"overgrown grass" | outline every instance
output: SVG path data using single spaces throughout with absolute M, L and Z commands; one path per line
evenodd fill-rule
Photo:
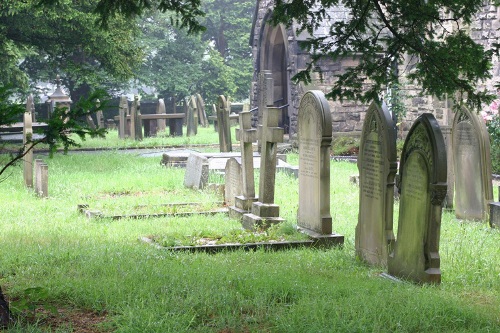
M 486 223 L 465 223 L 456 221 L 451 213 L 443 213 L 441 241 L 441 266 L 444 282 L 439 286 L 420 286 L 405 282 L 397 283 L 379 277 L 382 268 L 371 268 L 358 261 L 354 254 L 354 233 L 357 222 L 358 188 L 349 183 L 349 175 L 358 173 L 355 164 L 332 162 L 331 211 L 335 231 L 345 236 L 345 245 L 341 248 L 326 250 L 298 249 L 279 252 L 229 252 L 212 255 L 200 253 L 174 253 L 158 249 L 139 241 L 139 237 L 154 236 L 175 239 L 185 236 L 236 230 L 240 224 L 222 215 L 212 216 L 114 220 L 104 219 L 87 219 L 78 213 L 76 207 L 78 203 L 120 205 L 120 197 L 132 197 L 130 204 L 155 204 L 184 201 L 216 201 L 215 193 L 183 189 L 183 169 L 167 169 L 159 165 L 160 158 L 146 158 L 136 154 L 104 153 L 58 155 L 48 161 L 50 182 L 48 199 L 40 199 L 23 187 L 21 169 L 13 169 L 13 174 L 0 185 L 0 233 L 3 237 L 0 255 L 0 284 L 11 299 L 21 299 L 28 288 L 38 287 L 47 292 L 41 304 L 63 308 L 88 310 L 107 315 L 107 320 L 100 329 L 116 332 L 499 332 L 500 323 L 500 232 L 489 228 Z M 298 205 L 298 181 L 278 172 L 276 201 L 289 227 L 295 224 Z M 22 322 L 7 332 L 71 332 L 70 328 L 48 329 L 43 315 L 38 312 L 39 322 Z

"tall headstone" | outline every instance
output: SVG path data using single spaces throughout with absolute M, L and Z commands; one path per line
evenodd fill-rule
M 158 99 L 158 104 L 156 109 L 156 113 L 159 114 L 166 114 L 166 108 L 165 104 L 164 99 Z M 157 132 L 165 132 L 166 128 L 166 119 L 158 119 L 157 122 Z
M 119 109 L 119 137 L 122 139 L 130 135 L 130 132 L 127 120 L 127 116 L 129 113 L 128 102 L 127 97 L 122 95 L 120 98 Z
M 277 149 L 278 142 L 283 142 L 284 133 L 284 129 L 278 126 L 281 110 L 275 107 L 267 107 L 263 115 L 263 124 L 259 125 L 258 134 L 262 147 L 262 151 L 260 165 L 259 194 L 259 201 L 253 203 L 251 213 L 244 214 L 242 223 L 244 228 L 252 230 L 258 227 L 264 227 L 284 221 L 279 215 L 279 206 L 274 203 Z M 267 92 L 268 101 L 272 101 L 273 92 Z
M 187 105 L 188 105 L 187 118 L 187 136 L 194 136 L 197 134 L 198 116 L 197 105 L 196 100 L 194 96 L 190 96 Z
M 357 163 L 359 172 L 359 205 L 358 222 L 355 235 L 355 246 L 357 256 L 369 264 L 386 266 L 388 256 L 391 251 L 394 242 L 393 225 L 394 190 L 394 181 L 397 170 L 396 140 L 394 128 L 394 123 L 390 114 L 387 110 L 380 107 L 377 103 L 373 102 L 370 106 L 366 114 L 363 126 Z
M 224 198 L 225 204 L 228 206 L 235 206 L 235 197 L 242 194 L 243 183 L 242 174 L 242 166 L 240 162 L 236 158 L 232 157 L 227 160 L 225 168 L 225 175 Z
M 29 95 L 26 105 L 26 110 L 24 114 L 23 139 L 24 158 L 23 156 L 24 179 L 25 185 L 30 188 L 33 187 L 33 161 L 32 138 L 33 134 L 32 121 L 32 114 L 34 111 L 34 107 L 33 96 Z
M 455 115 L 453 125 L 453 151 L 455 178 L 455 213 L 457 218 L 469 220 L 486 220 L 488 215 L 488 203 L 493 201 L 493 194 L 492 179 L 489 136 L 485 125 L 476 113 L 471 112 L 463 106 Z
M 35 162 L 35 193 L 39 196 L 44 198 L 48 197 L 48 165 L 40 159 L 36 159 Z
M 247 111 L 239 113 L 239 120 L 240 128 L 236 130 L 236 138 L 240 141 L 241 155 L 242 188 L 241 194 L 235 197 L 235 205 L 229 208 L 229 216 L 241 218 L 244 214 L 249 212 L 253 203 L 258 200 L 255 196 L 254 166 L 253 163 L 253 143 L 257 141 L 257 129 L 251 127 L 251 123 L 252 113 Z
M 189 188 L 200 189 L 204 188 L 208 182 L 208 178 L 209 168 L 208 159 L 202 155 L 197 153 L 193 153 L 189 155 L 186 165 L 186 169 L 184 181 L 184 186 Z
M 209 124 L 205 109 L 205 104 L 203 99 L 201 95 L 200 94 L 196 94 L 196 100 L 198 113 L 199 121 L 202 127 L 208 127 Z
M 418 283 L 440 283 L 441 279 L 439 247 L 442 206 L 447 190 L 446 183 L 447 179 L 446 152 L 444 140 L 437 122 L 432 114 L 423 114 L 415 121 L 406 138 L 400 161 L 399 178 L 400 204 L 397 236 L 393 251 L 390 255 L 388 261 L 388 270 L 391 275 L 411 280 Z
M 134 140 L 143 140 L 142 123 L 139 97 L 140 96 L 136 95 L 134 97 L 134 101 L 132 107 L 130 111 L 130 117 L 131 121 L 130 128 L 130 137 Z
M 220 152 L 231 152 L 232 148 L 230 128 L 229 117 L 229 107 L 226 99 L 222 94 L 218 98 L 217 106 L 216 111 L 217 109 L 217 117 L 219 138 Z

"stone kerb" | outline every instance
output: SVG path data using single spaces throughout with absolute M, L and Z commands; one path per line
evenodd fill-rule
M 26 109 L 23 120 L 24 124 L 23 129 L 23 147 L 25 154 L 23 158 L 23 170 L 24 182 L 27 187 L 32 188 L 33 186 L 33 150 L 31 149 L 32 143 L 33 132 L 32 121 L 32 114 L 34 111 L 34 107 L 33 96 L 29 95 L 26 105 Z
M 446 183 L 447 179 L 446 152 L 443 136 L 436 120 L 432 114 L 423 114 L 414 123 L 405 141 L 400 162 L 400 179 L 399 183 L 400 199 L 398 230 L 394 248 L 388 259 L 388 273 L 394 276 L 411 280 L 418 283 L 440 283 L 441 277 L 439 247 L 442 206 L 447 190 Z
M 373 102 L 366 113 L 361 138 L 357 164 L 359 172 L 359 205 L 358 222 L 355 235 L 355 243 L 356 253 L 359 258 L 372 265 L 379 265 L 386 266 L 388 255 L 391 251 L 394 242 L 393 225 L 394 181 L 397 168 L 396 139 L 394 129 L 394 123 L 388 111 L 380 107 L 377 103 Z
M 453 123 L 452 138 L 455 179 L 455 213 L 457 218 L 469 220 L 486 220 L 488 216 L 488 203 L 493 201 L 493 194 L 491 164 L 489 136 L 485 125 L 478 115 L 463 107 L 456 113 Z
M 189 188 L 198 189 L 202 189 L 208 184 L 209 168 L 208 159 L 200 154 L 195 153 L 191 153 L 188 158 L 186 166 L 186 169 L 184 181 L 184 186 Z

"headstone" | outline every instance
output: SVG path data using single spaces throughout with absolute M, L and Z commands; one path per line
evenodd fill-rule
M 500 228 L 500 202 L 491 202 L 489 203 L 490 211 L 490 217 L 489 215 L 490 221 L 490 226 L 493 228 Z
M 202 155 L 195 153 L 189 155 L 187 162 L 184 182 L 184 186 L 189 188 L 200 189 L 204 188 L 208 182 L 208 171 L 209 173 L 208 159 Z
M 257 227 L 266 227 L 284 221 L 279 215 L 279 206 L 274 204 L 276 165 L 277 143 L 283 142 L 284 132 L 283 128 L 278 127 L 279 118 L 281 114 L 281 109 L 274 107 L 267 107 L 266 111 L 263 115 L 263 123 L 259 127 L 258 134 L 262 147 L 262 152 L 260 168 L 259 191 L 259 201 L 253 203 L 251 213 L 244 214 L 242 224 L 245 229 L 253 230 Z M 272 93 L 268 94 L 268 101 L 272 101 Z
M 442 132 L 446 148 L 447 160 L 447 192 L 444 203 L 443 207 L 450 210 L 453 209 L 454 201 L 455 176 L 454 175 L 453 151 L 452 144 L 452 126 L 441 126 L 441 132 Z
M 332 138 L 332 125 L 330 108 L 322 92 L 314 90 L 306 92 L 301 100 L 298 113 L 299 168 L 299 203 L 297 225 L 301 228 L 323 234 L 332 234 L 332 219 L 330 213 L 330 149 Z
M 103 112 L 100 108 L 100 101 L 98 98 L 96 101 L 96 106 L 98 110 L 96 112 L 97 126 L 99 129 L 103 129 L 106 128 L 104 116 Z
M 208 118 L 213 121 L 214 126 L 214 130 L 215 132 L 219 132 L 217 112 L 217 108 L 215 104 L 213 104 L 212 107 L 212 113 L 213 115 Z
M 235 206 L 235 197 L 241 195 L 243 186 L 242 171 L 242 167 L 240 162 L 235 158 L 229 158 L 226 163 L 225 172 L 224 200 L 227 206 Z
M 240 141 L 241 153 L 242 185 L 241 195 L 238 195 L 235 199 L 235 203 L 234 207 L 230 207 L 229 212 L 230 216 L 241 218 L 244 214 L 249 212 L 253 203 L 258 200 L 255 196 L 254 166 L 253 147 L 252 143 L 257 141 L 257 130 L 251 127 L 251 120 L 252 116 L 251 112 L 241 112 L 239 115 L 239 120 L 240 128 L 236 130 L 236 138 Z
M 447 170 L 446 161 L 446 151 L 443 137 L 437 122 L 432 114 L 423 114 L 415 122 L 407 135 L 400 160 L 399 181 L 400 200 L 398 230 L 394 248 L 388 259 L 388 270 L 390 275 L 411 280 L 418 283 L 440 283 L 441 279 L 439 247 L 442 206 L 446 193 Z
M 196 94 L 196 99 L 198 114 L 199 119 L 201 126 L 206 127 L 209 125 L 208 120 L 205 109 L 205 104 L 203 99 L 201 95 L 200 94 Z
M 157 114 L 166 114 L 166 107 L 164 101 L 164 99 L 159 99 L 156 111 Z M 166 119 L 158 119 L 157 122 L 157 132 L 165 132 L 166 128 Z
M 35 193 L 39 196 L 44 198 L 48 197 L 48 165 L 45 163 L 40 159 L 36 159 L 35 162 Z
M 391 251 L 394 242 L 393 225 L 394 181 L 397 170 L 396 140 L 393 121 L 389 112 L 381 108 L 377 103 L 373 102 L 370 106 L 366 114 L 363 126 L 357 163 L 359 172 L 359 205 L 358 222 L 355 235 L 355 246 L 357 256 L 369 264 L 386 266 L 388 256 Z
M 143 140 L 142 123 L 139 96 L 135 94 L 133 105 L 130 111 L 131 112 L 130 116 L 131 120 L 130 131 L 130 137 L 134 140 Z
M 90 129 L 95 130 L 96 128 L 96 126 L 91 115 L 89 114 L 86 115 L 86 119 L 87 125 L 88 125 Z
M 486 220 L 488 215 L 488 203 L 493 201 L 492 179 L 489 136 L 485 125 L 478 115 L 463 107 L 455 114 L 453 125 L 453 151 L 455 178 L 455 213 L 457 218 L 469 220 Z
M 232 147 L 230 130 L 229 115 L 229 108 L 226 99 L 223 95 L 218 96 L 217 111 L 217 118 L 219 138 L 220 152 L 228 152 L 232 151 Z
M 33 135 L 32 120 L 32 112 L 34 112 L 34 107 L 33 96 L 29 95 L 26 105 L 26 110 L 24 114 L 23 139 L 23 143 L 24 155 L 23 159 L 24 179 L 25 185 L 28 187 L 33 187 L 33 160 L 32 139 Z
M 198 118 L 198 114 L 196 100 L 194 96 L 190 96 L 189 99 L 188 103 L 187 120 L 187 136 L 195 136 L 197 133 Z
M 128 124 L 126 117 L 129 114 L 128 101 L 126 96 L 122 96 L 120 97 L 119 110 L 119 137 L 122 139 L 130 135 L 130 132 Z

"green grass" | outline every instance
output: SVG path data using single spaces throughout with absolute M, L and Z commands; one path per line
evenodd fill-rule
M 87 219 L 77 212 L 77 204 L 112 207 L 117 210 L 140 204 L 157 205 L 169 202 L 194 201 L 210 202 L 220 200 L 214 193 L 183 189 L 183 169 L 167 169 L 159 165 L 160 157 L 146 158 L 134 154 L 106 153 L 57 155 L 52 159 L 46 159 L 49 166 L 49 199 L 40 199 L 22 186 L 21 168 L 12 169 L 12 174 L 0 184 L 0 233 L 2 241 L 0 256 L 0 285 L 12 300 L 22 299 L 29 288 L 40 287 L 43 292 L 31 298 L 34 305 L 92 312 L 105 316 L 107 320 L 98 326 L 103 330 L 120 332 L 500 332 L 500 232 L 489 228 L 487 223 L 458 223 L 450 213 L 443 213 L 441 233 L 441 256 L 442 284 L 438 286 L 420 286 L 409 283 L 396 283 L 378 276 L 384 269 L 368 267 L 356 259 L 354 252 L 354 233 L 357 222 L 358 188 L 349 183 L 349 175 L 357 173 L 356 164 L 332 161 L 331 208 L 334 230 L 345 236 L 345 245 L 341 248 L 326 250 L 300 249 L 277 252 L 229 252 L 212 255 L 201 253 L 175 253 L 155 248 L 138 240 L 151 235 L 171 245 L 184 237 L 237 235 L 239 223 L 220 214 L 215 216 L 109 220 L 105 219 Z M 296 222 L 298 203 L 298 181 L 278 172 L 277 179 L 276 203 L 280 205 L 281 216 L 289 222 L 281 232 L 288 233 Z M 7 332 L 72 332 L 71 327 L 47 328 L 47 315 L 37 311 L 38 321 L 22 321 Z

